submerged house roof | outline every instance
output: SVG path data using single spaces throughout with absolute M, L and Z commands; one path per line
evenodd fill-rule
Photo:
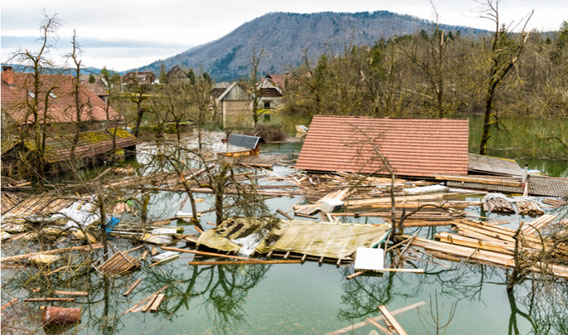
M 229 138 L 229 144 L 232 145 L 245 148 L 248 149 L 255 149 L 257 146 L 262 140 L 262 138 L 257 136 L 253 136 L 236 134 L 231 134 Z
M 315 116 L 311 123 L 308 133 L 295 168 L 318 171 L 372 173 L 387 173 L 371 144 L 371 140 L 394 169 L 397 175 L 412 176 L 430 176 L 436 174 L 466 175 L 468 170 L 468 120 L 434 119 L 401 119 L 358 117 L 324 116 Z
M 43 121 L 43 111 L 46 99 L 48 100 L 47 123 L 69 123 L 77 121 L 76 116 L 74 90 L 74 77 L 67 75 L 59 75 L 45 74 L 40 77 L 41 83 L 39 101 L 39 112 L 41 121 Z M 31 73 L 15 73 L 10 70 L 4 70 L 2 76 L 1 92 L 2 108 L 6 116 L 20 124 L 28 124 L 33 121 L 26 103 L 30 103 L 34 96 L 33 77 Z M 80 83 L 80 91 L 81 117 L 82 121 L 106 121 L 106 103 L 83 83 Z M 121 118 L 110 106 L 109 113 L 109 119 L 119 119 Z
M 75 150 L 76 157 L 83 158 L 93 157 L 113 150 L 113 135 L 116 128 L 110 128 L 93 131 L 84 132 L 80 134 Z M 56 163 L 65 161 L 70 159 L 71 155 L 71 150 L 75 136 L 71 133 L 70 135 L 57 137 L 50 137 L 46 139 L 45 161 L 48 163 Z M 127 131 L 121 128 L 117 128 L 116 131 L 116 150 L 134 146 L 140 142 L 136 137 Z M 5 154 L 14 148 L 18 147 L 22 142 L 16 139 L 2 141 L 2 154 Z M 30 151 L 33 151 L 35 147 L 34 141 L 30 140 L 24 143 L 25 148 Z

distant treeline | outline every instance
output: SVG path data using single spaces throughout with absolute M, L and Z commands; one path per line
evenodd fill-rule
M 485 112 L 487 92 L 492 80 L 492 65 L 512 62 L 513 66 L 503 79 L 496 84 L 494 97 L 491 101 L 495 120 L 500 116 L 552 118 L 568 117 L 568 22 L 564 22 L 557 33 L 511 34 L 502 30 L 497 50 L 494 43 L 495 33 L 473 36 L 439 30 L 433 32 L 421 31 L 414 34 L 379 40 L 373 47 L 359 46 L 347 46 L 341 55 L 323 55 L 315 62 L 306 59 L 302 65 L 294 69 L 287 80 L 286 111 L 292 113 L 351 115 L 366 115 L 380 117 L 454 117 L 467 114 L 481 114 Z M 516 50 L 522 45 L 522 51 L 518 57 Z

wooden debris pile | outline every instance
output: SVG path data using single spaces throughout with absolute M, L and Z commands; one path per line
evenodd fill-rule
M 517 207 L 519 214 L 525 216 L 540 216 L 544 214 L 544 212 L 541 207 L 537 202 L 530 200 L 517 200 L 515 203 Z
M 487 194 L 484 199 L 484 209 L 492 213 L 514 214 L 515 210 L 512 204 L 505 195 L 497 193 L 493 193 L 491 194 Z
M 565 260 L 568 256 L 568 244 L 557 244 L 550 238 L 536 236 L 529 231 L 521 229 L 518 233 L 515 229 L 501 227 L 470 220 L 462 220 L 456 226 L 457 234 L 443 232 L 435 235 L 436 241 L 415 237 L 410 244 L 424 249 L 436 257 L 454 261 L 464 260 L 470 262 L 487 264 L 511 268 L 515 267 L 515 250 L 518 250 L 518 258 L 528 270 L 535 272 L 548 273 L 564 278 L 568 278 L 568 267 Z M 548 255 L 544 262 L 543 255 Z M 545 219 L 550 222 L 551 217 Z
M 116 250 L 112 256 L 105 261 L 102 259 L 98 260 L 93 266 L 99 271 L 107 275 L 121 275 L 129 273 L 138 269 L 141 267 L 141 263 L 137 259 L 118 249 L 112 248 Z

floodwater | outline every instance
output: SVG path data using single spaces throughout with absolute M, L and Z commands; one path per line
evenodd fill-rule
M 180 258 L 170 263 L 142 270 L 118 279 L 105 279 L 94 271 L 71 279 L 63 274 L 37 278 L 34 269 L 2 270 L 2 305 L 15 296 L 28 297 L 33 288 L 89 291 L 89 297 L 79 297 L 75 303 L 57 303 L 53 305 L 83 308 L 82 322 L 75 328 L 67 330 L 69 334 L 324 334 L 380 315 L 376 305 L 384 305 L 391 311 L 424 301 L 424 306 L 398 314 L 396 318 L 409 334 L 568 334 L 568 312 L 566 308 L 568 289 L 566 282 L 548 284 L 545 291 L 536 289 L 530 279 L 519 285 L 509 295 L 505 289 L 506 271 L 495 267 L 439 261 L 441 265 L 412 261 L 405 266 L 425 269 L 426 274 L 388 273 L 383 276 L 361 276 L 351 280 L 344 278 L 354 272 L 352 267 L 308 262 L 301 264 L 206 266 L 190 266 L 186 263 L 194 258 L 191 254 L 182 254 Z M 23 303 L 5 309 L 2 324 L 9 322 L 33 333 L 41 332 L 39 307 L 47 303 Z M 150 204 L 150 216 L 153 221 L 173 216 L 186 195 L 164 192 L 153 195 Z M 168 283 L 166 298 L 157 313 L 122 313 Z M 287 211 L 300 197 L 284 197 L 266 200 L 271 212 L 280 209 Z M 262 153 L 299 151 L 300 144 L 266 145 Z M 138 277 L 143 281 L 129 298 L 121 295 Z M 422 228 L 420 235 L 431 236 L 438 231 L 449 231 L 448 227 Z M 210 228 L 215 219 L 213 213 L 203 214 L 202 226 Z M 206 201 L 197 203 L 198 211 L 212 207 L 211 196 L 202 196 Z M 124 239 L 110 239 L 116 246 L 124 250 L 132 246 Z M 348 333 L 368 334 L 375 328 L 370 324 Z M 277 166 L 273 172 L 283 175 L 291 170 Z M 193 226 L 185 225 L 185 233 L 195 233 Z M 191 212 L 190 205 L 187 201 L 182 211 Z M 556 175 L 567 175 L 565 167 Z M 478 208 L 468 208 L 470 212 L 478 213 Z M 437 331 L 436 324 L 447 327 Z M 522 218 L 516 216 L 511 225 Z M 537 166 L 546 171 L 547 165 Z M 376 218 L 367 222 L 381 222 Z M 490 213 L 490 218 L 501 217 Z

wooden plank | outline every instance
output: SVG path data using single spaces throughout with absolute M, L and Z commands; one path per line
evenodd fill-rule
M 11 299 L 8 303 L 4 304 L 1 308 L 1 310 L 4 310 L 6 308 L 19 300 L 20 299 L 16 297 L 16 298 Z
M 160 305 L 165 297 L 165 294 L 158 294 L 158 295 L 151 305 L 150 308 L 150 312 L 153 313 L 157 312 L 158 309 Z
M 124 312 L 123 314 L 126 314 L 135 310 L 140 306 L 145 303 L 149 300 L 155 298 L 155 294 L 156 295 L 160 293 L 169 287 L 169 284 L 166 285 L 157 291 L 153 293 L 152 294 L 141 301 Z
M 123 293 L 124 298 L 125 297 L 126 297 L 133 292 L 134 289 L 139 285 L 142 280 L 142 278 L 141 278 L 137 280 Z
M 196 254 L 200 255 L 216 257 L 235 259 L 239 260 L 252 261 L 257 260 L 253 258 L 252 258 L 237 256 L 223 254 L 217 253 L 200 251 L 187 249 L 183 249 L 163 246 L 164 247 L 161 247 L 162 250 L 173 251 Z
M 378 329 L 382 331 L 386 334 L 388 335 L 392 334 L 390 330 L 384 327 L 375 321 L 371 318 L 367 318 L 366 320 L 371 324 L 378 328 Z
M 88 292 L 82 291 L 64 291 L 56 290 L 55 289 L 54 294 L 59 295 L 64 295 L 81 296 L 88 296 Z
M 385 321 L 386 320 L 391 323 L 395 330 L 399 335 L 408 335 L 407 333 L 398 322 L 385 306 L 379 304 L 378 308 L 385 317 Z
M 351 325 L 341 329 L 327 333 L 326 335 L 337 335 L 345 333 L 352 332 L 356 329 L 363 327 L 369 324 L 367 320 L 356 324 Z M 421 307 L 427 304 L 423 301 L 417 303 L 395 310 L 390 313 L 394 316 L 404 312 Z M 377 322 L 384 320 L 384 315 L 379 316 L 371 319 Z
M 75 301 L 75 298 L 57 298 L 46 297 L 42 298 L 30 298 L 23 300 L 26 302 L 71 302 Z
M 203 266 L 212 265 L 232 265 L 255 264 L 296 264 L 301 263 L 301 260 L 251 260 L 249 261 L 194 261 L 188 262 L 188 265 L 200 266 L 205 265 Z
M 280 214 L 289 220 L 293 221 L 295 219 L 289 215 L 285 212 L 280 209 L 277 209 L 276 212 Z

